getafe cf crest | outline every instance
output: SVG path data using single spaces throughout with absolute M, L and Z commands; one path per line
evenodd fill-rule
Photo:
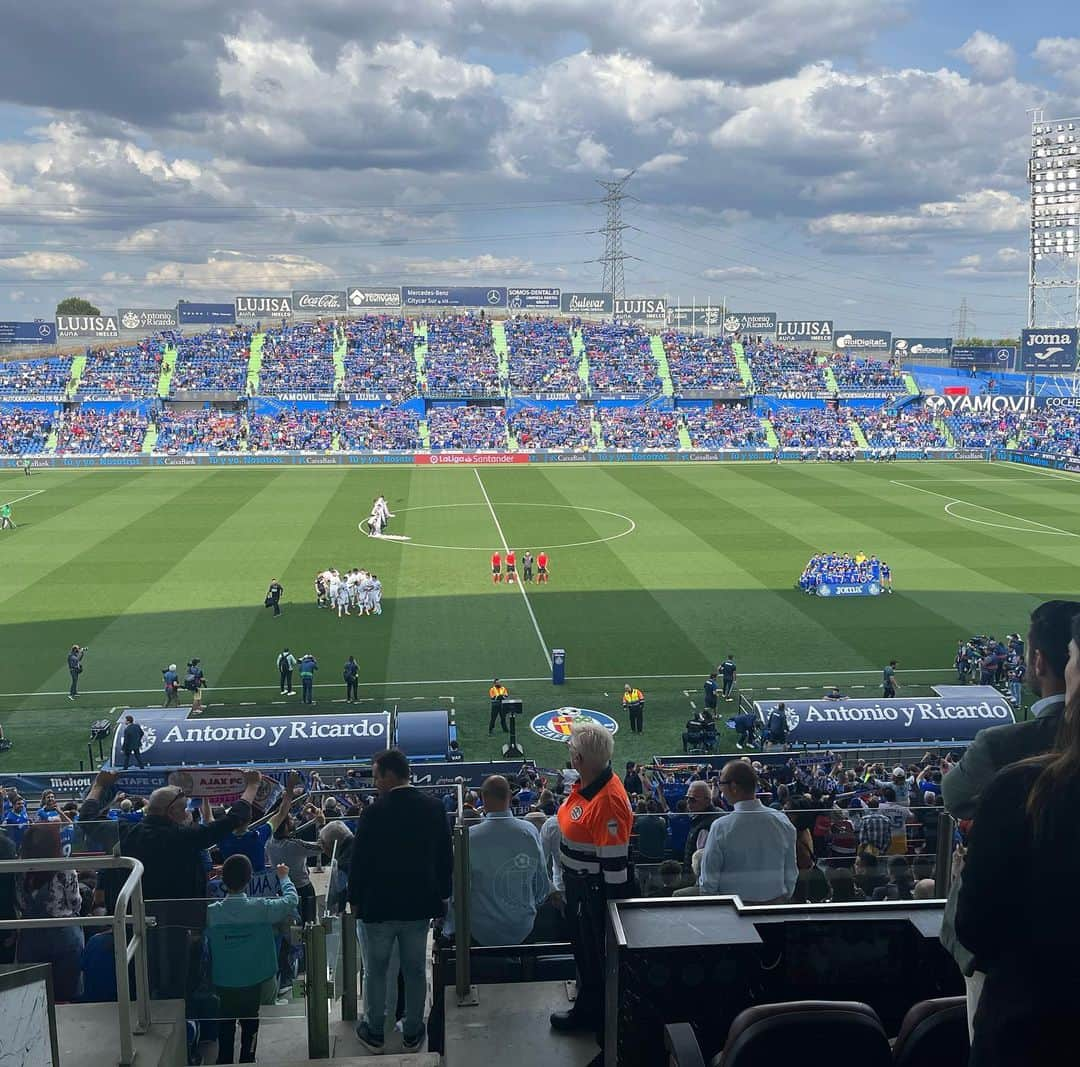
M 613 734 L 618 731 L 618 724 L 615 719 L 599 711 L 569 707 L 565 707 L 542 713 L 534 717 L 530 725 L 533 732 L 542 738 L 555 741 L 568 742 L 573 728 L 575 721 L 592 721 L 598 723 Z

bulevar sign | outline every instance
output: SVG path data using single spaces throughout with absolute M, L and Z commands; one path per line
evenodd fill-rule
M 927 396 L 925 403 L 928 408 L 940 415 L 963 414 L 984 414 L 1027 413 L 1035 410 L 1037 406 L 1036 398 L 1032 396 L 1013 396 L 975 395 L 942 396 Z

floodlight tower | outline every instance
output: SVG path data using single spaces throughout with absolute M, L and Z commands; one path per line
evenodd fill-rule
M 1080 118 L 1047 120 L 1042 108 L 1033 108 L 1028 178 L 1031 189 L 1030 216 L 1030 248 L 1027 327 L 1080 327 Z
M 608 181 L 596 180 L 606 193 L 601 202 L 606 206 L 606 224 L 600 231 L 605 237 L 605 251 L 599 261 L 603 266 L 603 280 L 601 291 L 611 293 L 614 299 L 625 298 L 624 262 L 635 257 L 624 253 L 622 243 L 622 231 L 630 227 L 622 222 L 622 202 L 631 196 L 624 188 L 636 171 L 632 170 L 619 179 Z

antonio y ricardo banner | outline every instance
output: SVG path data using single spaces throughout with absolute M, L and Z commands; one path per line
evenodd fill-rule
M 178 321 L 180 325 L 193 324 L 216 325 L 226 325 L 235 323 L 235 307 L 233 303 L 199 303 L 182 301 L 177 305 Z
M 402 286 L 402 301 L 404 306 L 413 307 L 453 307 L 499 309 L 507 307 L 507 288 L 503 286 L 462 286 L 442 287 L 420 286 Z
M 775 333 L 777 329 L 777 316 L 775 312 L 756 312 L 750 313 L 728 312 L 724 320 L 724 331 L 730 333 Z
M 36 321 L 32 322 L 0 321 L 0 345 L 9 344 L 39 344 L 50 345 L 56 342 L 56 327 L 54 322 Z
M 149 332 L 175 329 L 178 325 L 177 313 L 175 308 L 119 308 L 117 312 L 120 328 L 125 331 Z
M 780 341 L 800 341 L 832 347 L 834 334 L 832 320 L 777 320 L 776 339 Z
M 981 686 L 978 695 L 970 699 L 945 698 L 934 696 L 874 700 L 856 699 L 839 702 L 820 700 L 784 701 L 788 724 L 788 743 L 793 747 L 803 744 L 867 743 L 872 742 L 909 743 L 971 741 L 979 731 L 987 727 L 1010 724 L 1015 721 L 1012 709 L 1004 697 L 996 693 L 991 698 Z M 754 707 L 763 723 L 780 702 L 760 700 Z
M 1023 330 L 1018 370 L 1037 373 L 1072 373 L 1077 367 L 1077 349 L 1080 332 L 1077 328 L 1039 328 Z

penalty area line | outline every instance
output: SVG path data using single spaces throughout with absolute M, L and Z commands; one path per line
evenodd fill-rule
M 954 518 L 983 525 L 1021 532 L 1047 532 L 1062 536 L 1076 537 L 1080 535 L 1043 523 L 1023 517 L 1013 515 L 1000 510 L 981 505 L 948 495 L 943 494 L 901 481 L 891 480 L 892 484 L 907 488 L 948 501 L 945 507 L 945 512 Z M 992 523 L 955 514 L 948 509 L 954 504 L 960 504 L 1021 522 L 1040 529 L 1029 529 Z
M 43 489 L 39 489 L 22 495 L 7 501 L 3 502 L 0 506 L 12 505 L 40 494 L 41 494 L 47 491 Z
M 521 593 L 548 668 L 552 668 L 552 663 L 546 642 L 540 628 L 523 583 L 515 578 L 515 584 Z M 474 467 L 474 473 L 494 523 L 505 552 L 509 553 L 509 546 L 496 513 L 483 482 L 478 469 Z

